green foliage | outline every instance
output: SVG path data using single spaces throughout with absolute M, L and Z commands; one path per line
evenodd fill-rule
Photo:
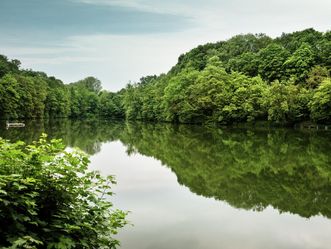
M 324 33 L 324 34 L 311 28 L 291 33 L 284 33 L 273 41 L 281 45 L 285 48 L 291 53 L 293 53 L 304 43 L 305 43 L 312 47 L 315 53 L 319 50 L 319 42 L 328 39 L 325 35 L 328 32 Z
M 310 104 L 311 116 L 313 120 L 325 122 L 330 120 L 331 118 L 331 79 L 329 78 L 324 80 L 321 84 L 316 90 L 310 102 Z
M 88 91 L 93 92 L 97 94 L 102 90 L 101 82 L 97 79 L 91 76 L 84 79 L 74 83 L 71 83 L 70 85 L 75 87 L 84 89 Z
M 0 119 L 33 119 L 65 117 L 82 118 L 96 116 L 104 112 L 104 106 L 101 111 L 100 104 L 101 82 L 97 79 L 93 77 L 88 77 L 77 82 L 66 85 L 61 81 L 53 77 L 48 77 L 45 73 L 19 69 L 20 62 L 16 60 L 9 61 L 5 56 L 0 55 Z M 115 105 L 118 107 L 122 106 L 119 102 L 119 98 L 115 97 L 108 100 L 107 105 L 111 107 Z M 113 117 L 123 117 L 124 111 L 120 108 Z M 109 116 L 113 112 L 111 111 L 101 116 Z M 120 116 L 117 112 L 121 112 Z
M 257 76 L 258 74 L 259 61 L 256 53 L 248 52 L 240 55 L 239 56 L 229 60 L 227 67 L 228 71 L 234 71 L 241 72 L 249 76 Z
M 125 115 L 127 119 L 140 119 L 141 117 L 140 112 L 142 104 L 141 102 L 142 102 L 141 98 L 139 95 L 140 91 L 138 91 L 142 88 L 138 88 L 136 85 L 128 84 L 125 92 L 123 103 L 125 110 Z
M 267 47 L 259 52 L 259 70 L 258 68 L 259 73 L 262 77 L 264 79 L 270 82 L 282 79 L 284 76 L 283 65 L 288 58 L 289 56 L 289 52 L 283 47 L 277 44 L 272 43 L 274 44 L 271 44 Z
M 106 118 L 125 118 L 129 120 L 159 121 L 189 123 L 212 123 L 227 124 L 245 122 L 267 121 L 272 124 L 290 124 L 312 119 L 316 121 L 331 122 L 329 115 L 323 118 L 319 115 L 330 110 L 316 111 L 330 107 L 323 102 L 317 103 L 323 98 L 317 98 L 308 106 L 316 92 L 322 81 L 330 79 L 331 61 L 331 50 L 330 31 L 323 33 L 310 28 L 302 31 L 285 34 L 273 39 L 263 34 L 255 34 L 237 35 L 225 41 L 201 45 L 180 56 L 176 65 L 166 74 L 142 77 L 139 82 L 131 83 L 117 93 L 102 91 L 101 82 L 92 76 L 66 86 L 60 81 L 43 73 L 23 70 L 19 69 L 20 62 L 14 60 L 10 61 L 5 56 L 0 56 L 0 119 L 69 117 L 77 119 L 88 118 L 100 116 Z
M 70 117 L 77 118 L 84 118 L 94 116 L 99 114 L 100 101 L 99 94 L 101 90 L 101 82 L 97 79 L 93 77 L 88 77 L 84 79 L 75 83 L 69 84 L 70 100 Z
M 124 111 L 122 103 L 122 99 L 123 99 L 122 95 L 109 92 L 105 91 L 102 91 L 99 96 L 100 104 L 99 110 L 100 112 L 100 116 L 101 116 L 109 118 L 123 118 L 124 116 Z
M 171 79 L 165 89 L 163 98 L 165 110 L 165 117 L 167 121 L 176 122 L 183 122 L 192 120 L 193 117 L 197 116 L 195 109 L 191 106 L 189 102 L 191 98 L 189 96 L 188 89 L 196 80 L 199 73 L 198 71 L 193 70 L 189 72 L 184 72 Z
M 295 86 L 292 82 L 281 82 L 275 81 L 271 86 L 265 93 L 265 96 L 263 96 L 263 103 L 264 107 L 268 110 L 268 120 L 279 124 L 283 124 L 289 122 L 297 122 L 306 118 L 307 111 L 309 98 L 309 93 L 306 89 Z
M 111 189 L 114 180 L 112 176 L 104 177 L 97 172 L 88 170 L 89 161 L 86 155 L 79 151 L 67 152 L 60 140 L 46 141 L 46 135 L 43 135 L 40 140 L 29 145 L 22 142 L 11 143 L 0 138 L 0 232 L 1 236 L 0 243 L 0 248 L 115 248 L 120 243 L 111 236 L 117 233 L 117 230 L 126 224 L 124 211 L 113 210 L 109 198 L 112 194 Z
M 331 76 L 327 68 L 325 67 L 320 66 L 316 66 L 311 69 L 312 70 L 308 73 L 308 77 L 306 81 L 309 88 L 315 88 L 319 86 L 322 82 L 325 79 Z
M 19 118 L 41 118 L 44 116 L 47 93 L 47 84 L 44 78 L 37 76 L 20 75 L 16 75 L 16 79 L 19 84 L 18 90 L 20 98 L 19 105 Z
M 262 34 L 254 35 L 238 35 L 226 41 L 211 43 L 198 47 L 179 57 L 177 65 L 172 68 L 168 74 L 131 84 L 124 91 L 124 110 L 128 119 L 148 120 L 187 123 L 213 123 L 228 124 L 242 122 L 268 121 L 273 124 L 285 125 L 308 120 L 313 116 L 308 104 L 315 92 L 316 87 L 324 80 L 329 78 L 330 63 L 328 59 L 329 55 L 327 47 L 329 35 L 310 29 L 301 31 L 290 34 L 283 34 L 280 38 L 272 39 Z M 329 115 L 324 119 L 331 122 Z
M 8 73 L 13 72 L 17 72 L 19 69 L 20 63 L 21 65 L 20 61 L 16 60 L 9 61 L 8 58 L 2 55 L 0 55 L 0 78 L 2 77 Z
M 328 68 L 329 72 L 331 69 L 331 39 L 329 38 L 328 38 L 320 41 L 319 46 L 320 44 L 320 48 L 318 52 L 318 57 L 320 61 L 321 65 L 322 65 Z
M 284 62 L 284 69 L 288 77 L 295 77 L 298 82 L 304 82 L 308 75 L 309 71 L 312 67 L 314 64 L 314 56 L 313 52 L 311 48 L 308 44 L 304 43 Z
M 45 102 L 45 116 L 52 117 L 68 117 L 70 113 L 70 97 L 68 88 L 59 80 L 54 78 L 55 77 L 51 77 L 47 79 L 48 86 L 47 93 L 47 94 Z
M 8 74 L 1 78 L 0 81 L 0 116 L 4 119 L 12 117 L 16 118 L 18 114 L 17 113 L 17 109 L 19 100 L 19 96 L 16 89 L 17 89 L 17 81 L 12 75 Z

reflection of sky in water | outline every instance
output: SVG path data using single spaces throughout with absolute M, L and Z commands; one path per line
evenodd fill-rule
M 280 249 L 284 248 L 293 249 L 317 248 L 326 249 L 331 243 L 331 220 L 318 216 L 308 219 L 287 213 L 280 214 L 277 210 L 270 207 L 261 212 L 256 212 L 233 208 L 226 203 L 205 198 L 192 193 L 184 186 L 180 186 L 177 182 L 176 175 L 158 161 L 138 154 L 127 157 L 126 148 L 119 142 L 107 143 L 102 146 L 101 152 L 91 158 L 93 169 L 99 169 L 104 174 L 115 174 L 118 183 L 114 190 L 117 195 L 113 198 L 116 207 L 132 211 L 128 219 L 135 225 L 133 227 L 127 226 L 118 236 L 122 243 L 122 249 L 164 249 L 168 248 L 177 249 L 189 248 L 194 249 L 212 249 L 216 248 L 229 249 L 243 248 L 247 249 L 260 248 Z
M 21 139 L 29 143 L 39 137 L 42 131 L 48 133 L 50 138 L 63 138 L 66 145 L 73 147 L 78 147 L 91 154 L 92 168 L 101 170 L 105 174 L 115 174 L 119 184 L 114 187 L 114 207 L 132 211 L 129 218 L 135 226 L 128 226 L 118 236 L 122 243 L 124 249 L 137 249 L 190 248 L 194 249 L 235 248 L 306 249 L 310 248 L 327 249 L 331 243 L 331 220 L 314 214 L 321 213 L 331 218 L 330 203 L 330 133 L 319 133 L 312 131 L 283 129 L 263 130 L 207 130 L 199 126 L 176 126 L 161 124 L 124 123 L 120 122 L 58 120 L 53 123 L 36 121 L 27 123 L 25 129 L 1 129 L 5 125 L 0 125 L 0 136 L 13 140 Z M 160 162 L 152 157 L 143 156 L 139 153 L 128 156 L 126 151 L 132 151 L 132 147 L 147 155 L 151 155 L 163 160 L 168 166 L 162 166 Z M 250 208 L 262 204 L 263 207 L 271 204 L 279 209 L 269 207 L 260 212 L 235 208 L 233 206 Z M 217 201 L 196 195 L 196 193 L 217 198 L 227 201 Z M 278 210 L 291 210 L 294 214 L 287 212 L 280 214 Z M 313 216 L 309 220 L 298 215 Z M 176 177 L 185 185 L 180 186 Z M 123 146 L 119 140 L 128 145 Z

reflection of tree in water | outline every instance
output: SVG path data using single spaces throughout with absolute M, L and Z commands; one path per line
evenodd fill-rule
M 118 139 L 113 135 L 119 132 L 114 131 L 124 126 L 122 122 L 113 122 L 101 120 L 90 120 L 86 121 L 62 119 L 55 119 L 57 120 L 35 121 L 27 122 L 25 128 L 19 129 L 7 129 L 9 130 L 0 129 L 0 136 L 13 141 L 19 139 L 29 143 L 38 139 L 42 133 L 46 133 L 51 138 L 62 139 L 65 144 L 70 147 L 76 147 L 81 149 L 91 155 L 100 152 L 102 143 Z
M 208 129 L 201 127 L 191 126 L 150 125 L 134 124 L 121 135 L 121 140 L 126 144 L 134 147 L 139 153 L 159 159 L 176 173 L 179 183 L 189 187 L 191 191 L 200 195 L 226 201 L 233 206 L 248 209 L 261 210 L 270 205 L 282 212 L 289 212 L 298 214 L 304 217 L 309 217 L 320 214 L 331 218 L 331 175 L 330 134 L 307 133 L 291 130 L 275 130 L 271 131 L 255 130 L 232 130 Z
M 37 139 L 42 132 L 48 133 L 51 138 L 62 138 L 65 144 L 71 147 L 78 147 L 90 154 L 98 153 L 103 142 L 119 140 L 126 145 L 128 154 L 137 152 L 157 159 L 172 170 L 177 176 L 179 183 L 188 187 L 193 192 L 200 195 L 226 201 L 234 207 L 248 209 L 261 210 L 270 205 L 282 212 L 290 212 L 305 217 L 321 214 L 331 219 L 331 174 L 330 133 L 318 133 L 289 130 L 269 130 L 220 129 L 180 125 L 110 122 L 97 120 L 87 121 L 70 121 L 66 119 L 46 122 L 37 126 L 28 123 L 25 130 L 14 129 L 0 132 L 0 136 L 14 140 L 19 138 L 29 142 Z

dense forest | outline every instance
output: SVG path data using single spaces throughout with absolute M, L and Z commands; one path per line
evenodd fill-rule
M 112 103 L 116 103 L 116 94 L 104 91 L 102 91 L 101 82 L 97 79 L 93 77 L 88 77 L 75 83 L 65 84 L 60 80 L 53 77 L 48 77 L 44 72 L 37 72 L 30 70 L 20 70 L 20 61 L 16 60 L 9 61 L 5 56 L 0 56 L 0 119 L 23 119 L 67 117 L 76 118 L 85 118 L 97 115 L 107 115 L 108 111 L 104 108 L 110 109 L 113 107 L 106 104 L 108 98 Z M 123 114 L 123 111 L 118 112 Z
M 331 82 L 330 78 L 331 62 L 331 32 L 321 33 L 310 28 L 304 31 L 285 34 L 278 38 L 273 39 L 263 34 L 256 34 L 238 35 L 226 41 L 200 46 L 179 57 L 178 63 L 166 74 L 155 77 L 147 77 L 135 84 L 127 86 L 123 100 L 126 117 L 130 119 L 151 120 L 162 120 L 174 122 L 195 123 L 215 122 L 225 124 L 237 122 L 268 121 L 272 123 L 294 123 L 309 120 L 320 122 L 329 122 L 331 118 Z
M 98 115 L 109 118 L 125 118 L 131 120 L 160 121 L 188 123 L 210 123 L 229 124 L 243 122 L 267 121 L 274 124 L 290 124 L 310 120 L 321 123 L 329 123 L 331 119 L 331 30 L 323 33 L 310 28 L 302 31 L 286 34 L 274 39 L 262 34 L 237 35 L 228 40 L 199 46 L 180 56 L 176 65 L 166 74 L 143 77 L 139 82 L 128 85 L 116 94 L 102 89 L 100 81 L 93 77 L 89 77 L 80 81 L 66 85 L 61 81 L 44 73 L 20 69 L 20 62 L 16 60 L 9 61 L 5 56 L 0 56 L 0 119 L 23 119 L 61 117 L 82 118 Z

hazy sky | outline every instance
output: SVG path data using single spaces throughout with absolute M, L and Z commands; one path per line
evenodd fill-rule
M 42 71 L 61 79 L 66 83 L 76 81 L 90 75 L 98 78 L 102 81 L 104 88 L 115 91 L 123 87 L 130 81 L 136 81 L 143 76 L 167 72 L 177 61 L 179 55 L 200 44 L 227 39 L 234 35 L 241 33 L 265 33 L 273 37 L 279 35 L 283 32 L 290 32 L 312 27 L 321 31 L 331 30 L 331 0 L 325 0 L 189 0 L 0 0 L 0 53 L 5 55 L 12 59 L 16 58 L 21 60 L 23 67 Z

